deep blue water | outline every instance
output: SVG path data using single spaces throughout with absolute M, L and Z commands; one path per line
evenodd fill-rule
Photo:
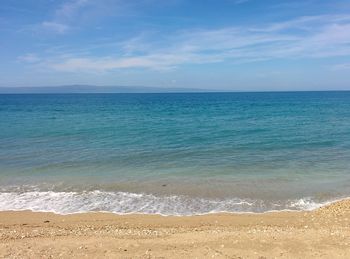
M 0 95 L 0 210 L 18 209 L 46 210 L 64 213 L 81 211 L 102 210 L 121 213 L 134 212 L 173 214 L 194 214 L 218 211 L 250 211 L 257 212 L 275 209 L 309 209 L 331 200 L 350 196 L 350 92 L 276 92 L 272 93 L 201 93 L 167 94 L 98 94 Z

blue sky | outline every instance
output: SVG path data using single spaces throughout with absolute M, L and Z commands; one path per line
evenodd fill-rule
M 350 89 L 350 1 L 346 0 L 333 1 L 311 0 L 296 1 L 258 0 L 134 0 L 2 0 L 0 7 L 0 86 L 47 86 L 75 84 L 172 87 L 182 87 L 224 90 L 317 90 Z

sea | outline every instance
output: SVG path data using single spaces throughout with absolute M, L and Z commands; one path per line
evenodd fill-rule
M 344 91 L 324 92 L 188 93 L 98 94 L 0 94 L 0 210 L 25 210 L 55 212 L 61 214 L 102 211 L 123 214 L 133 213 L 171 215 L 195 215 L 222 212 L 241 213 L 245 212 L 258 213 L 286 210 L 312 210 L 329 203 L 350 196 L 350 92 Z

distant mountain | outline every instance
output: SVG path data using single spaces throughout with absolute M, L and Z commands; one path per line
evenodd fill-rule
M 8 94 L 12 93 L 16 94 L 27 93 L 44 93 L 48 94 L 52 93 L 168 93 L 191 92 L 206 92 L 209 90 L 190 88 L 172 88 L 150 87 L 122 86 L 103 86 L 81 85 L 66 85 L 64 86 L 40 87 L 0 87 L 0 94 Z

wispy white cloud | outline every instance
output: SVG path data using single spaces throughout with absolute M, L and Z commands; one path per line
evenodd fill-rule
M 32 63 L 36 63 L 40 61 L 41 60 L 36 54 L 32 53 L 28 53 L 24 55 L 18 57 L 17 60 L 21 62 Z
M 57 33 L 62 34 L 63 34 L 69 30 L 70 28 L 70 26 L 68 25 L 56 22 L 53 22 L 45 21 L 41 23 L 41 27 L 45 30 L 46 30 Z
M 55 14 L 56 18 L 67 18 L 69 19 L 76 14 L 77 11 L 79 11 L 79 9 L 85 6 L 89 3 L 89 0 L 71 0 L 67 2 L 66 2 L 56 10 Z
M 214 29 L 196 29 L 184 31 L 178 31 L 171 34 L 151 34 L 143 33 L 139 36 L 117 43 L 110 43 L 112 55 L 103 56 L 97 55 L 98 51 L 88 52 L 76 56 L 72 50 L 68 55 L 54 55 L 47 58 L 43 63 L 47 67 L 60 71 L 83 72 L 104 72 L 117 69 L 134 68 L 163 69 L 172 69 L 184 64 L 202 64 L 220 62 L 227 62 L 233 64 L 248 62 L 256 62 L 266 60 L 283 59 L 320 58 L 350 56 L 350 15 L 324 15 L 318 16 L 301 17 L 277 23 L 254 26 L 229 27 Z M 101 44 L 100 48 L 102 49 L 107 45 Z M 93 47 L 98 49 L 98 44 Z
M 140 9 L 144 6 L 157 1 L 153 0 L 125 1 L 126 0 L 65 0 L 61 5 L 57 6 L 55 10 L 53 10 L 51 17 L 39 24 L 39 28 L 46 30 L 52 29 L 52 33 L 58 33 L 62 34 L 68 32 L 73 29 L 79 28 L 79 26 L 83 27 L 95 20 L 97 20 L 112 16 L 126 16 L 132 14 L 133 10 Z
M 109 57 L 103 58 L 71 58 L 66 60 L 61 63 L 50 63 L 51 67 L 57 70 L 64 71 L 86 71 L 103 72 L 109 70 L 125 68 L 151 68 L 160 70 L 165 69 L 169 69 L 173 66 L 184 63 L 189 62 L 189 56 L 177 56 L 173 54 L 168 54 L 160 55 L 154 54 L 156 55 L 150 55 L 139 57 L 116 58 L 114 59 Z
M 72 23 L 81 10 L 83 8 L 92 0 L 68 0 L 61 5 L 57 7 L 52 18 L 49 20 L 43 21 L 40 25 L 41 29 L 55 33 L 63 34 L 69 31 L 72 27 Z
M 336 71 L 346 70 L 350 70 L 350 63 L 341 63 L 343 64 L 338 64 L 331 66 L 331 70 Z

